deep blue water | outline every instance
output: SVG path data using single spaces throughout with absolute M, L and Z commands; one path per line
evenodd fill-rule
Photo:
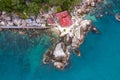
M 44 52 L 48 49 L 50 45 L 49 36 L 45 35 L 31 39 L 27 36 L 23 36 L 5 31 L 6 32 L 0 32 L 0 80 L 120 80 L 120 22 L 116 21 L 114 17 L 115 16 L 105 15 L 101 18 L 96 20 L 98 21 L 93 23 L 100 31 L 102 33 L 97 35 L 90 32 L 86 37 L 84 43 L 80 46 L 79 50 L 81 51 L 81 57 L 78 57 L 74 55 L 71 56 L 71 66 L 62 71 L 57 70 L 52 67 L 53 66 L 48 65 L 44 65 L 41 63 L 41 59 Z

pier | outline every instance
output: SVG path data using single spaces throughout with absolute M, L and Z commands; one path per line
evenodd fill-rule
M 35 26 L 28 26 L 30 27 L 26 26 L 22 27 L 24 26 L 0 26 L 0 28 L 5 29 L 12 28 L 10 29 L 15 29 L 22 28 L 20 29 L 24 28 L 29 29 L 35 28 L 33 29 L 49 29 L 53 27 L 49 26 L 51 27 L 47 27 Z

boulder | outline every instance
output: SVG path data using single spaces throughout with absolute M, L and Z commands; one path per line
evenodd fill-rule
M 7 23 L 8 26 L 13 26 L 13 22 L 9 21 Z
M 20 26 L 24 27 L 28 26 L 27 25 L 26 21 L 24 20 L 23 19 L 21 23 L 23 24 Z
M 60 57 L 66 57 L 66 55 L 64 51 L 63 50 L 62 45 L 65 45 L 63 44 L 65 43 L 61 42 L 57 44 L 53 52 L 53 56 L 54 54 L 55 58 Z
M 0 28 L 0 31 L 2 31 L 2 28 Z
M 8 16 L 4 18 L 6 19 L 4 20 L 10 21 L 11 19 L 12 18 Z
M 94 7 L 96 6 L 96 3 L 95 2 L 91 2 L 91 6 Z
M 2 11 L 2 15 L 5 15 L 7 13 L 4 11 Z
M 64 63 L 58 62 L 54 62 L 54 64 L 53 64 L 55 68 L 62 70 L 64 69 L 65 65 Z
M 28 24 L 32 23 L 32 19 L 27 19 L 25 20 L 27 24 Z
M 36 22 L 39 23 L 40 23 L 41 20 L 40 19 L 36 19 Z
M 7 24 L 3 21 L 1 21 L 0 24 L 1 26 L 5 26 Z
M 20 26 L 21 25 L 21 21 L 23 20 L 15 18 L 13 21 L 13 22 L 16 26 Z

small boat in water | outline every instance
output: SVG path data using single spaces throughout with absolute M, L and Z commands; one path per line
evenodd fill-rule
M 115 16 L 116 20 L 120 21 L 120 12 L 118 13 L 116 13 Z

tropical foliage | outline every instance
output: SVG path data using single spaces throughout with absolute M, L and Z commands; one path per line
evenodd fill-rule
M 48 11 L 48 9 L 49 7 L 47 6 L 60 6 L 59 10 L 68 10 L 69 9 L 76 4 L 77 4 L 78 1 L 82 1 L 80 0 L 0 0 L 0 9 L 1 11 L 12 12 L 20 13 L 21 14 L 26 13 L 28 16 L 30 14 L 35 15 L 39 12 L 40 8 L 42 8 L 46 11 Z

